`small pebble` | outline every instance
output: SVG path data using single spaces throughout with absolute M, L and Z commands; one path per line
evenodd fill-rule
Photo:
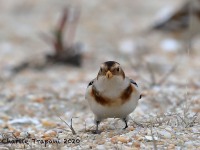
M 113 137 L 112 136 L 111 141 L 113 144 L 117 143 L 117 137 Z
M 44 133 L 44 137 L 55 137 L 57 134 L 57 132 L 53 130 L 50 130 Z
M 43 122 L 42 120 L 42 125 L 45 127 L 56 127 L 56 123 L 44 120 Z
M 175 145 L 173 144 L 169 144 L 168 148 L 170 149 L 174 149 L 175 147 Z
M 129 132 L 130 131 L 134 131 L 132 130 L 136 129 L 132 126 L 128 127 Z
M 138 142 L 134 142 L 133 145 L 133 147 L 140 148 L 140 143 Z
M 153 141 L 153 140 L 152 136 L 145 136 L 145 140 L 148 141 Z M 154 136 L 154 140 L 158 140 L 158 138 Z
M 189 146 L 189 145 L 193 145 L 193 142 L 192 141 L 188 141 L 184 143 L 184 145 Z
M 98 150 L 105 150 L 105 146 L 103 145 L 97 145 L 96 148 Z
M 20 132 L 18 131 L 14 131 L 13 134 L 15 137 L 19 137 L 20 136 Z
M 162 131 L 158 131 L 159 134 L 166 138 L 171 138 L 171 134 L 165 130 L 160 130 Z
M 61 139 L 63 139 L 67 138 L 67 135 L 63 133 L 60 133 L 58 137 Z
M 100 140 L 100 142 L 99 140 L 97 144 L 102 145 L 105 143 L 105 140 Z
M 116 138 L 118 139 L 117 140 L 123 143 L 127 143 L 128 141 L 128 139 L 124 137 L 120 136 Z

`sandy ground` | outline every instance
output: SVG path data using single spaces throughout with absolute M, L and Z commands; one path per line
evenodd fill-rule
M 172 38 L 170 35 L 155 32 L 146 34 L 143 34 L 155 20 L 155 14 L 164 7 L 176 7 L 181 1 L 165 1 L 154 0 L 150 3 L 137 0 L 133 1 L 129 0 L 123 1 L 115 0 L 111 0 L 107 2 L 101 0 L 91 1 L 87 0 L 77 1 L 36 0 L 32 1 L 20 0 L 16 1 L 12 0 L 0 1 L 0 93 L 0 149 L 99 149 L 99 150 L 110 149 L 200 149 L 200 126 L 199 122 L 200 100 L 200 79 L 199 42 L 198 38 L 193 41 L 193 50 L 187 50 L 187 48 L 182 46 L 181 42 Z M 123 122 L 117 119 L 109 119 L 102 122 L 100 126 L 101 134 L 97 135 L 91 134 L 95 127 L 93 123 L 93 115 L 89 108 L 84 96 L 87 85 L 97 74 L 100 64 L 108 60 L 114 60 L 119 62 L 122 66 L 127 76 L 134 79 L 138 84 L 144 96 L 140 101 L 138 107 L 131 115 L 128 130 L 121 130 L 124 126 Z M 81 68 L 64 65 L 50 65 L 39 70 L 32 67 L 26 69 L 16 74 L 12 72 L 12 68 L 20 64 L 25 61 L 29 61 L 33 66 L 42 63 L 46 53 L 52 53 L 52 47 L 43 40 L 40 36 L 41 32 L 48 34 L 55 25 L 59 18 L 63 8 L 69 4 L 72 6 L 81 6 L 81 16 L 76 35 L 76 42 L 81 42 L 83 45 L 83 63 Z M 70 124 L 73 117 L 73 125 L 76 135 L 73 135 L 66 123 Z M 18 139 L 25 140 L 20 143 L 13 143 Z M 8 143 L 2 139 L 9 139 Z

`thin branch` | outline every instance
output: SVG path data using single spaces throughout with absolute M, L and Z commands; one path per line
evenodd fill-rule
M 69 127 L 72 132 L 73 135 L 76 135 L 76 133 L 72 125 L 72 117 L 71 120 L 71 125 L 70 125 L 64 120 L 60 117 L 58 116 L 60 119 L 62 121 Z
M 186 125 L 186 129 L 188 127 L 194 126 L 193 125 L 195 122 L 197 118 L 198 114 L 198 112 L 192 117 L 192 121 Z
M 151 133 L 151 134 L 153 142 L 154 150 L 157 150 L 157 146 L 156 141 L 153 135 L 153 128 L 152 130 L 153 126 L 152 128 L 153 124 L 151 122 L 151 129 L 150 127 Z

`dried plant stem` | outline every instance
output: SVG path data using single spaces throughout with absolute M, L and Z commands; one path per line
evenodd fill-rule
M 192 117 L 192 121 L 186 125 L 186 128 L 194 125 L 195 122 L 198 116 L 198 112 Z
M 72 122 L 72 117 L 71 120 L 71 124 L 70 125 L 64 120 L 60 117 L 58 116 L 60 119 L 61 120 L 69 127 L 72 132 L 73 135 L 76 135 L 76 133 L 73 127 Z
M 151 129 L 150 127 L 151 133 L 153 144 L 154 150 L 157 150 L 157 146 L 156 141 L 153 134 L 153 124 L 151 122 Z

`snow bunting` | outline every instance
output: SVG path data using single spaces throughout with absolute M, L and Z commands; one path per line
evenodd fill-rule
M 108 61 L 103 63 L 100 67 L 100 69 L 96 78 L 89 83 L 86 92 L 86 98 L 88 102 L 91 109 L 95 116 L 96 129 L 94 133 L 99 133 L 98 128 L 98 126 L 103 119 L 110 118 L 121 118 L 125 123 L 125 130 L 128 126 L 127 123 L 129 114 L 133 112 L 138 104 L 138 100 L 141 98 L 141 94 L 139 89 L 137 83 L 131 79 L 125 76 L 125 74 L 119 63 L 118 63 L 114 61 Z

